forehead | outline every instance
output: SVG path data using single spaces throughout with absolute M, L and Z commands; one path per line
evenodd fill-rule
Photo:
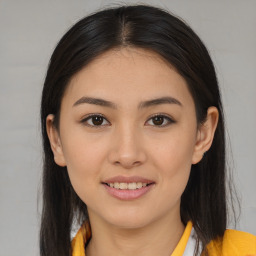
M 159 97 L 168 96 L 175 97 L 184 102 L 188 101 L 189 104 L 193 104 L 193 101 L 184 78 L 166 61 L 160 56 L 152 51 L 135 48 L 122 48 L 108 51 L 96 58 L 75 75 L 68 86 L 65 94 L 63 100 L 72 102 L 76 101 L 79 97 L 86 96 L 106 98 L 117 103 L 117 105 L 131 104 L 137 101 Z

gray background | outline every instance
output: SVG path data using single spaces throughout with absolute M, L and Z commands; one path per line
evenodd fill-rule
M 40 184 L 42 166 L 39 115 L 40 95 L 49 57 L 57 42 L 66 30 L 79 19 L 92 11 L 118 1 L 52 0 L 0 0 L 0 128 L 0 256 L 38 255 L 38 236 L 40 212 L 38 205 L 37 196 Z M 226 115 L 227 126 L 232 147 L 234 163 L 234 176 L 238 191 L 242 199 L 242 213 L 237 229 L 247 231 L 256 235 L 256 153 L 256 100 L 256 4 L 255 0 L 208 1 L 204 0 L 160 0 L 156 1 L 144 1 L 144 3 L 152 3 L 170 10 L 188 22 L 206 44 L 215 63 L 222 91 Z M 122 3 L 135 3 L 138 1 L 123 1 Z

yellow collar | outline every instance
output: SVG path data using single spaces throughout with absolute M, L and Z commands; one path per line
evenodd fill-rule
M 81 227 L 72 241 L 72 256 L 85 256 L 85 244 L 87 243 L 91 236 L 91 231 L 90 226 L 88 222 L 85 222 Z M 190 220 L 187 224 L 183 234 L 180 240 L 171 256 L 179 256 L 183 255 L 184 252 L 192 229 L 192 223 Z

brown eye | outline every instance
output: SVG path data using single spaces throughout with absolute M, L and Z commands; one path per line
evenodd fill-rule
M 87 117 L 81 121 L 83 123 L 88 126 L 95 127 L 99 127 L 104 126 L 109 124 L 109 123 L 103 116 L 99 115 L 91 115 Z
M 165 115 L 156 115 L 152 117 L 148 120 L 148 122 L 147 123 L 152 126 L 156 126 L 156 127 L 158 126 L 159 128 L 167 126 L 173 123 L 175 123 L 175 121 L 169 117 Z
M 101 125 L 102 124 L 104 119 L 102 118 L 104 117 L 98 116 L 94 116 L 91 118 L 92 120 L 93 125 Z
M 155 125 L 162 125 L 164 121 L 164 117 L 162 116 L 155 116 L 157 117 L 153 117 L 152 120 Z

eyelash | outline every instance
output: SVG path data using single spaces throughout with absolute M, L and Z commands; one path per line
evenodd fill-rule
M 88 124 L 87 122 L 94 117 L 100 117 L 102 118 L 109 123 L 109 121 L 101 114 L 92 114 L 90 115 L 89 115 L 83 119 L 82 118 L 81 123 L 85 124 L 87 126 L 95 128 L 100 128 L 106 125 L 98 125 Z M 158 113 L 160 114 L 156 114 L 150 117 L 147 121 L 154 119 L 152 118 L 160 117 L 167 121 L 167 124 L 161 125 L 151 125 L 160 128 L 168 126 L 171 124 L 176 123 L 172 118 L 164 114 Z M 164 122 L 165 123 L 166 121 L 164 121 Z

